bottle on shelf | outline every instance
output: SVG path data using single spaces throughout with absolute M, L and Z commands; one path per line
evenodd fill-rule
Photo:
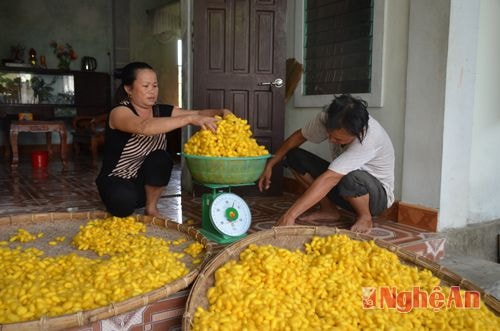
M 40 55 L 40 67 L 44 69 L 48 68 L 47 67 L 46 63 L 46 59 L 44 55 Z
M 37 65 L 37 58 L 35 49 L 31 48 L 29 51 L 29 61 L 32 67 L 36 67 Z

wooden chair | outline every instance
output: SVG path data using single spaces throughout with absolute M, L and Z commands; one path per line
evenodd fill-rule
M 73 144 L 76 156 L 80 155 L 80 145 L 87 145 L 91 153 L 91 164 L 93 167 L 97 167 L 98 155 L 98 147 L 104 143 L 106 122 L 108 114 L 106 113 L 93 116 L 75 116 L 72 123 L 74 129 L 73 136 Z

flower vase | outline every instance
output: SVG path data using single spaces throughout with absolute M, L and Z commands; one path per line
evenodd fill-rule
M 62 70 L 68 71 L 70 68 L 70 61 L 68 59 L 60 58 L 59 61 L 58 67 L 61 71 Z

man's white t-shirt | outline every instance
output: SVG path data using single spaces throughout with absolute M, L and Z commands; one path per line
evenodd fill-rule
M 355 170 L 363 170 L 369 173 L 379 180 L 385 189 L 387 196 L 387 207 L 390 207 L 394 201 L 394 164 L 395 162 L 394 149 L 390 138 L 383 127 L 373 118 L 369 115 L 368 129 L 362 143 L 356 138 L 353 142 L 343 148 L 337 144 L 330 143 L 333 161 L 330 164 L 328 168 L 333 171 L 345 175 Z M 309 141 L 315 143 L 319 143 L 328 139 L 328 132 L 325 126 L 326 113 L 322 111 L 301 129 L 302 135 Z

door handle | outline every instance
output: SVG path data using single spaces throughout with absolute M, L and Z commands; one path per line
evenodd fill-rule
M 277 78 L 272 82 L 262 82 L 257 85 L 262 86 L 271 86 L 271 85 L 277 88 L 281 88 L 284 84 L 283 80 L 281 78 Z

